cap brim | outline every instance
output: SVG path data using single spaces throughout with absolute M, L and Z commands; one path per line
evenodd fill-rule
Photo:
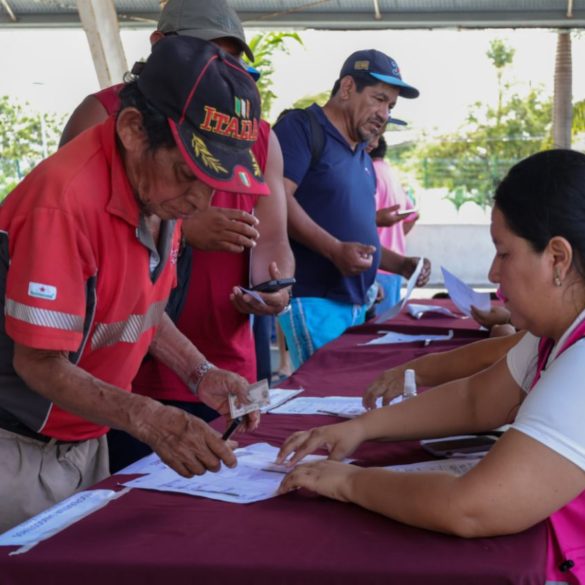
M 399 95 L 406 98 L 410 99 L 417 98 L 420 94 L 419 90 L 407 84 L 400 79 L 396 77 L 380 74 L 369 71 L 368 73 L 375 78 L 389 85 L 397 87 L 399 90 Z
M 388 123 L 400 126 L 407 126 L 407 122 L 400 119 L 394 118 L 389 116 L 387 120 Z
M 254 62 L 255 58 L 253 52 L 245 41 L 238 36 L 231 35 L 219 29 L 180 29 L 182 30 L 173 31 L 180 35 L 190 36 L 204 40 L 209 41 L 220 38 L 231 38 L 237 41 L 240 45 L 242 50 L 250 61 L 250 62 Z
M 197 177 L 202 181 L 215 189 L 229 192 L 258 195 L 270 195 L 270 190 L 264 179 L 263 174 L 250 148 L 239 149 L 210 144 L 199 134 L 185 124 L 180 129 L 170 117 L 168 121 L 175 141 L 184 159 Z
M 244 67 L 246 71 L 254 80 L 254 81 L 258 81 L 260 79 L 261 75 L 260 71 L 259 71 L 255 68 L 247 63 L 244 63 Z

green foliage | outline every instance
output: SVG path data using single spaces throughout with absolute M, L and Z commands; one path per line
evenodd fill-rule
M 498 71 L 502 70 L 513 62 L 515 50 L 510 47 L 502 39 L 495 39 L 490 42 L 490 47 L 486 54 L 494 66 Z
M 50 113 L 41 115 L 32 112 L 28 104 L 22 104 L 12 100 L 7 96 L 0 96 L 0 200 L 4 198 L 27 173 L 47 155 L 53 153 L 57 147 L 63 121 Z
M 418 178 L 425 187 L 445 187 L 449 189 L 448 199 L 459 209 L 466 201 L 472 201 L 483 207 L 489 206 L 494 189 L 510 167 L 519 160 L 551 145 L 551 129 L 552 107 L 551 100 L 542 98 L 540 89 L 532 88 L 526 96 L 515 93 L 503 82 L 503 69 L 512 63 L 514 52 L 501 41 L 492 41 L 488 55 L 498 72 L 498 104 L 494 107 L 478 102 L 470 107 L 466 122 L 456 133 L 441 137 L 440 141 L 429 142 L 423 139 L 416 151 Z
M 585 133 L 585 100 L 577 102 L 573 105 L 573 119 L 572 132 L 573 136 L 580 134 Z
M 327 90 L 316 94 L 305 96 L 295 101 L 292 107 L 295 108 L 306 108 L 314 103 L 316 103 L 323 107 L 328 100 L 330 96 L 331 92 Z
M 291 39 L 303 45 L 302 40 L 298 33 L 290 32 L 270 32 L 256 34 L 248 43 L 254 54 L 255 59 L 253 66 L 259 70 L 261 74 L 260 79 L 256 82 L 262 99 L 262 109 L 265 117 L 271 111 L 272 101 L 278 96 L 272 91 L 274 70 L 273 59 L 274 53 L 280 51 L 286 53 L 290 52 L 286 43 L 287 39 Z

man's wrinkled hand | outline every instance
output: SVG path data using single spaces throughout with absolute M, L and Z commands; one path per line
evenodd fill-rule
M 143 415 L 143 420 L 135 421 L 136 437 L 147 444 L 160 456 L 161 460 L 178 473 L 186 478 L 195 475 L 201 475 L 207 471 L 215 472 L 219 470 L 222 462 L 229 467 L 235 467 L 237 460 L 227 443 L 221 440 L 221 436 L 202 420 L 180 409 L 158 403 Z
M 259 236 L 257 228 L 258 218 L 242 210 L 218 208 L 213 206 L 204 211 L 199 211 L 183 221 L 183 233 L 188 244 L 197 249 L 208 251 L 224 251 L 236 253 L 242 253 L 245 249 L 254 247 Z
M 197 394 L 202 401 L 207 405 L 225 416 L 229 416 L 229 408 L 228 395 L 235 395 L 242 403 L 248 403 L 247 397 L 249 384 L 247 380 L 241 376 L 235 373 L 223 369 L 215 368 L 207 371 L 201 379 L 197 388 Z
M 249 384 L 247 380 L 236 373 L 221 369 L 215 368 L 206 372 L 199 383 L 197 393 L 200 399 L 207 405 L 214 409 L 230 420 L 230 414 L 228 396 L 231 394 L 237 397 L 238 401 L 247 404 L 249 403 L 248 394 Z M 240 430 L 253 431 L 258 427 L 260 419 L 260 414 L 258 410 L 247 414 Z

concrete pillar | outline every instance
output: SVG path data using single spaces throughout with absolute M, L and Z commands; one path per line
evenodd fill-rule
M 571 148 L 572 113 L 572 65 L 571 34 L 571 30 L 559 30 L 557 34 L 557 42 L 554 84 L 553 113 L 553 143 L 556 148 Z
M 99 83 L 101 88 L 107 87 L 122 81 L 124 73 L 128 70 L 126 59 L 121 41 L 119 25 L 115 8 L 114 0 L 76 0 L 80 19 L 87 36 Z

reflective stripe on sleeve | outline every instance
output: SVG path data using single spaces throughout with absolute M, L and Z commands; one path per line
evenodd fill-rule
M 83 317 L 77 315 L 65 313 L 57 311 L 38 308 L 17 302 L 11 299 L 6 299 L 5 308 L 5 314 L 17 320 L 25 322 L 33 325 L 68 331 L 82 332 L 83 328 Z
M 94 350 L 121 342 L 128 343 L 136 343 L 142 334 L 159 323 L 164 313 L 167 302 L 166 300 L 152 304 L 144 315 L 130 315 L 127 321 L 123 321 L 106 324 L 97 324 L 92 338 L 91 345 L 92 350 Z

